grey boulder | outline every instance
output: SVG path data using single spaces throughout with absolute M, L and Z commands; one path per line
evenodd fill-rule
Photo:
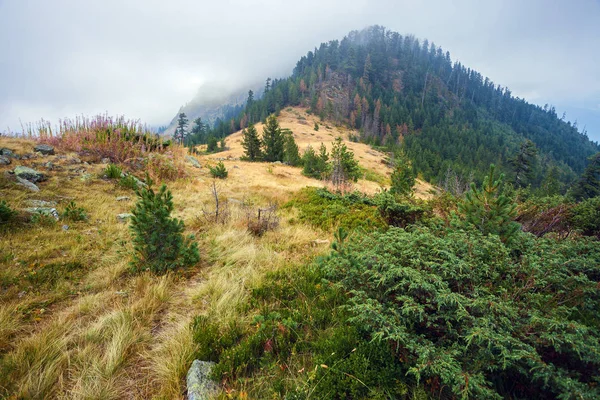
M 218 387 L 210 378 L 211 373 L 215 363 L 206 361 L 194 360 L 187 374 L 187 400 L 208 400 L 217 393 Z
M 186 156 L 186 160 L 190 163 L 196 168 L 201 168 L 201 164 L 199 162 L 195 157 L 191 156 Z
M 34 183 L 43 181 L 47 179 L 46 175 L 31 168 L 23 166 L 17 166 L 14 170 L 14 174 L 18 177 Z
M 34 151 L 37 152 L 38 152 L 44 155 L 53 155 L 55 154 L 54 149 L 54 147 L 46 144 L 39 144 L 34 147 Z
M 117 217 L 118 222 L 123 223 L 127 222 L 133 215 L 134 214 L 128 213 L 120 213 L 122 214 L 118 214 Z
M 0 165 L 7 165 L 11 164 L 11 160 L 6 156 L 0 156 Z
M 38 186 L 31 182 L 22 178 L 18 177 L 17 178 L 17 185 L 24 187 L 29 190 L 33 192 L 39 192 L 40 190 Z

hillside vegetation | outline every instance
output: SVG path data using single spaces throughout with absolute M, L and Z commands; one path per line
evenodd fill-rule
M 481 182 L 489 165 L 494 162 L 507 176 L 509 180 L 522 186 L 543 187 L 545 177 L 552 174 L 560 184 L 558 189 L 562 194 L 584 170 L 587 158 L 600 151 L 600 147 L 563 116 L 558 116 L 553 106 L 537 106 L 512 95 L 510 89 L 495 83 L 489 78 L 451 58 L 449 53 L 427 40 L 420 40 L 410 35 L 404 36 L 374 25 L 362 31 L 353 31 L 340 41 L 336 40 L 324 43 L 300 58 L 292 75 L 287 79 L 268 80 L 261 98 L 257 99 L 250 92 L 245 108 L 237 114 L 228 115 L 211 130 L 198 132 L 190 138 L 190 142 L 205 143 L 210 136 L 223 137 L 250 124 L 262 121 L 270 114 L 290 106 L 305 105 L 318 117 L 354 128 L 360 132 L 357 137 L 360 141 L 393 150 L 401 147 L 424 179 L 440 185 L 450 175 L 456 175 L 467 181 L 472 173 L 477 181 Z M 515 161 L 528 141 L 533 143 L 537 157 L 526 177 L 516 178 Z

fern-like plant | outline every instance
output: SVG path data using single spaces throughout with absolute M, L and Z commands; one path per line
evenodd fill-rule
M 172 195 L 164 183 L 156 193 L 152 187 L 152 181 L 148 179 L 148 186 L 136 189 L 138 200 L 132 213 L 130 228 L 133 235 L 134 255 L 132 266 L 136 269 L 148 269 L 155 273 L 162 273 L 175 268 L 193 265 L 199 261 L 199 252 L 197 244 L 193 240 L 193 236 L 183 237 L 184 225 L 182 220 L 171 217 L 173 209 Z

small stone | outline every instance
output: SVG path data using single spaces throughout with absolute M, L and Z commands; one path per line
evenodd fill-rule
M 7 157 L 5 156 L 0 156 L 0 165 L 7 165 L 11 164 L 11 160 Z
M 187 385 L 187 400 L 208 400 L 216 394 L 218 387 L 210 378 L 212 370 L 216 364 L 213 362 L 194 360 L 188 372 L 186 381 Z
M 80 178 L 81 181 L 86 182 L 91 181 L 93 179 L 93 175 L 88 173 L 83 173 Z M 83 171 L 85 171 L 84 169 Z
M 31 168 L 23 166 L 18 166 L 13 170 L 16 176 L 34 183 L 43 181 L 47 179 L 46 175 Z
M 192 164 L 195 168 L 201 168 L 201 164 L 199 162 L 195 157 L 191 156 L 187 155 L 189 156 L 186 156 L 186 160 Z
M 327 245 L 331 242 L 329 240 L 323 239 L 315 239 L 317 240 L 313 240 L 312 243 L 313 247 L 315 247 L 319 245 Z
M 59 219 L 59 215 L 56 209 L 57 208 L 45 207 L 32 207 L 22 210 L 24 211 L 31 214 L 40 214 L 54 217 L 54 219 L 58 221 Z
M 49 169 L 47 170 L 52 170 L 53 168 L 53 164 L 52 162 L 48 162 L 44 164 L 43 164 L 45 168 Z
M 44 155 L 53 155 L 55 154 L 54 149 L 54 147 L 46 144 L 39 144 L 34 147 L 34 151 L 37 152 L 38 152 Z
M 74 158 L 70 158 L 68 161 L 69 164 L 81 164 L 82 160 L 76 157 L 72 157 Z
M 133 215 L 134 214 L 128 213 L 120 213 L 122 214 L 118 214 L 117 217 L 118 222 L 123 223 L 127 222 Z
M 31 182 L 22 178 L 18 177 L 17 178 L 17 185 L 22 186 L 28 189 L 33 192 L 39 192 L 40 190 L 38 186 Z
M 233 167 L 234 169 L 238 169 L 241 168 L 237 165 L 234 165 Z
M 280 161 L 277 161 L 273 162 L 273 164 L 281 165 L 283 163 Z
M 24 297 L 27 293 L 26 291 L 22 291 L 17 294 L 18 298 L 20 298 Z
M 130 197 L 126 196 L 118 196 L 116 199 L 116 201 L 129 201 L 130 199 Z
M 87 162 L 83 162 L 84 165 L 89 165 L 87 166 L 91 165 Z
M 57 203 L 53 201 L 35 200 L 27 200 L 26 202 L 30 207 L 41 208 L 51 208 L 56 207 Z
M 111 162 L 110 158 L 102 158 L 101 163 L 104 164 L 110 164 Z
M 14 157 L 15 155 L 15 153 L 11 150 L 7 148 L 0 148 L 0 155 L 8 157 Z
M 68 231 L 69 229 L 69 225 L 63 225 L 62 227 L 63 231 Z
M 119 296 L 125 297 L 128 296 L 128 292 L 126 291 L 116 291 L 115 294 Z

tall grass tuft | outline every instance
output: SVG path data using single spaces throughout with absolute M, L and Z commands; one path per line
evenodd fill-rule
M 148 152 L 156 152 L 163 153 L 171 145 L 171 141 L 163 141 L 161 137 L 153 133 L 138 121 L 125 119 L 123 116 L 113 117 L 106 114 L 100 114 L 94 117 L 79 116 L 74 119 L 65 119 L 60 121 L 58 126 L 53 129 L 48 122 L 42 121 L 34 127 L 30 125 L 27 130 L 30 136 L 36 136 L 42 142 L 50 144 L 65 151 L 74 151 L 80 153 L 88 153 L 99 158 L 109 158 L 113 162 L 121 163 L 136 159 Z

